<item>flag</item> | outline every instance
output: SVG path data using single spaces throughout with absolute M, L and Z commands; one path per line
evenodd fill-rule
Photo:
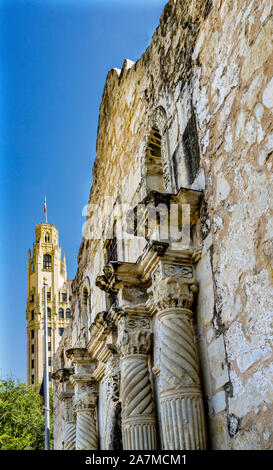
M 46 198 L 45 196 L 44 207 L 44 214 L 46 217 L 47 212 L 46 203 Z
M 43 400 L 43 408 L 45 404 L 45 400 L 44 385 L 44 376 L 43 374 L 43 379 L 40 389 L 39 394 L 42 396 Z

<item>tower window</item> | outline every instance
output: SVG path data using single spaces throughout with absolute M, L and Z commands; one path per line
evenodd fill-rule
M 50 318 L 51 318 L 51 309 L 49 308 L 47 308 L 47 317 Z
M 52 261 L 50 260 L 52 260 L 51 255 L 47 254 L 46 253 L 43 257 L 43 269 L 51 269 L 52 265 Z
M 34 375 L 32 375 L 31 378 L 31 384 L 34 384 Z
M 34 320 L 34 310 L 32 310 L 31 313 L 31 320 Z
M 51 372 L 49 372 L 48 378 L 49 376 L 49 381 L 51 381 Z
M 34 330 L 31 330 L 31 339 L 34 339 Z
M 34 354 L 34 344 L 32 344 L 31 347 L 31 353 Z
M 51 366 L 51 357 L 49 357 L 48 360 L 48 366 Z
M 51 351 L 51 342 L 48 342 L 48 351 Z
M 59 335 L 62 336 L 64 331 L 64 328 L 59 328 Z
M 47 300 L 51 300 L 51 292 L 47 292 Z
M 34 294 L 31 294 L 30 298 L 30 302 L 34 302 Z
M 31 364 L 31 368 L 34 369 L 34 359 L 32 359 Z
M 51 327 L 48 327 L 48 336 L 51 337 Z
M 64 318 L 64 310 L 61 308 L 59 308 L 59 318 L 62 319 Z
M 67 293 L 62 293 L 62 301 L 65 302 L 67 301 Z
M 71 311 L 68 307 L 66 310 L 66 318 L 71 318 Z
M 50 242 L 50 238 L 48 232 L 45 236 L 45 242 L 48 243 Z

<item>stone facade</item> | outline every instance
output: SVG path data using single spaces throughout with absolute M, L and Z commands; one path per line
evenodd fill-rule
M 270 0 L 182 0 L 171 0 L 166 6 L 149 47 L 136 63 L 126 59 L 121 70 L 113 68 L 108 74 L 100 108 L 96 158 L 83 238 L 78 257 L 78 270 L 72 285 L 72 322 L 66 330 L 55 357 L 54 424 L 55 449 L 67 448 L 66 428 L 71 421 L 63 398 L 67 387 L 73 392 L 75 430 L 74 449 L 272 449 L 273 389 L 272 314 L 273 310 L 272 267 L 272 108 L 273 104 L 272 53 L 272 8 Z M 171 234 L 173 207 L 178 207 L 183 239 L 179 242 Z M 63 369 L 72 370 L 66 381 L 57 379 Z M 157 207 L 156 216 L 151 217 L 152 207 Z

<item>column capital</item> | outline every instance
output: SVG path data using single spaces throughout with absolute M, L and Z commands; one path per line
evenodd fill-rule
M 73 385 L 73 382 L 87 382 L 93 380 L 92 375 L 96 367 L 96 364 L 92 357 L 85 348 L 73 348 L 66 350 L 66 355 L 72 362 L 74 366 L 74 370 L 75 374 L 70 377 L 70 381 Z
M 95 409 L 97 402 L 97 392 L 94 390 L 95 391 L 83 393 L 79 395 L 75 395 L 73 398 L 73 403 L 77 412 L 79 411 L 83 411 Z
M 58 371 L 53 372 L 51 376 L 53 380 L 57 381 L 60 383 L 64 383 L 68 381 L 70 377 L 74 372 L 74 368 L 63 368 L 61 369 L 56 370 Z
M 148 355 L 150 351 L 152 339 L 152 335 L 151 320 L 147 315 L 140 315 L 126 314 L 122 316 L 118 324 L 118 338 L 117 347 L 121 357 L 138 354 L 144 355 Z
M 90 362 L 91 357 L 86 348 L 71 348 L 66 350 L 66 355 L 73 363 L 77 363 Z
M 147 293 L 150 295 L 150 304 L 159 311 L 176 308 L 190 310 L 194 301 L 195 296 L 198 291 L 198 283 L 194 277 L 193 272 L 193 266 L 190 264 L 184 264 L 172 263 L 168 260 L 161 260 L 152 274 L 152 284 Z

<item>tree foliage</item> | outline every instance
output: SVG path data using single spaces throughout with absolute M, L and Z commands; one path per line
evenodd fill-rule
M 24 383 L 20 382 L 12 377 L 5 379 L 0 379 L 0 450 L 35 450 L 44 449 L 44 421 L 43 400 L 39 393 L 40 388 L 38 385 L 33 389 Z M 51 395 L 51 404 L 50 408 L 52 409 L 52 392 Z M 51 413 L 51 429 L 52 427 L 52 412 Z

